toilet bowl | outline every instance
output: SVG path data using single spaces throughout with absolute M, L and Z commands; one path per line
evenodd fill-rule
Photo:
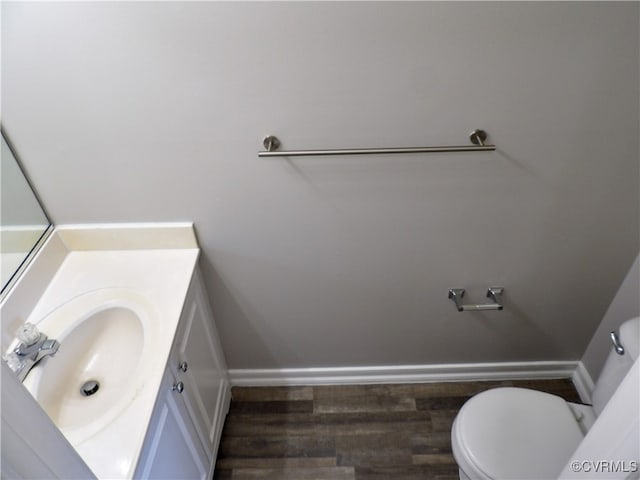
M 496 388 L 479 394 L 465 404 L 457 416 L 452 429 L 452 446 L 454 455 L 462 473 L 468 478 L 485 480 L 527 478 L 539 480 L 555 478 L 564 466 L 570 454 L 574 452 L 584 435 L 568 403 L 561 397 L 533 390 L 521 388 Z
M 563 468 L 636 359 L 640 348 L 640 317 L 626 321 L 620 328 L 619 342 L 626 348 L 623 355 L 611 350 L 593 393 L 593 406 L 573 404 L 558 396 L 529 389 L 505 387 L 485 391 L 468 400 L 459 411 L 453 425 L 451 435 L 452 451 L 458 465 L 461 480 L 471 480 L 556 479 Z

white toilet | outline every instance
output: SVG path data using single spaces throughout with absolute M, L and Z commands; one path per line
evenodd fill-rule
M 562 470 L 637 358 L 640 347 L 640 317 L 626 321 L 620 328 L 619 342 L 624 348 L 624 354 L 616 353 L 615 348 L 610 352 L 592 395 L 594 407 L 570 403 L 558 396 L 524 388 L 497 388 L 480 393 L 466 402 L 460 410 L 453 424 L 451 437 L 453 454 L 458 465 L 461 480 L 555 479 Z

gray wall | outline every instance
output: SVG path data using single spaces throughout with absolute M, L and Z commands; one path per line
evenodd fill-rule
M 298 3 L 98 3 L 4 3 L 2 15 L 2 119 L 56 223 L 194 220 L 203 250 L 203 267 L 230 368 L 423 364 L 453 362 L 580 359 L 639 249 L 639 3 L 410 2 Z M 303 159 L 257 159 L 263 135 L 276 134 L 287 148 L 466 144 L 473 128 L 485 128 L 499 151 L 487 154 Z M 449 287 L 466 287 L 469 302 L 482 302 L 488 285 L 505 285 L 506 310 L 498 313 L 458 313 L 446 296 Z

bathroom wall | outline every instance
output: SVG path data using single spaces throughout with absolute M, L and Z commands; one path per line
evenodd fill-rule
M 192 2 L 46 2 L 2 4 L 2 121 L 55 223 L 194 221 L 203 251 L 202 264 L 230 368 L 318 367 L 544 360 L 579 360 L 639 250 L 639 3 L 443 2 Z M 286 149 L 467 144 L 470 130 L 484 128 L 499 149 L 494 153 L 298 159 L 257 159 L 264 135 L 276 134 Z M 466 287 L 469 302 L 482 302 L 488 285 L 506 286 L 504 312 L 458 313 L 446 296 L 449 287 Z

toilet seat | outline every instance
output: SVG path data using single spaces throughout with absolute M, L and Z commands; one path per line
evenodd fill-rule
M 529 389 L 505 387 L 488 390 L 477 395 L 464 404 L 456 417 L 452 430 L 452 445 L 455 458 L 462 471 L 472 479 L 492 480 L 505 479 L 556 479 L 584 437 L 567 402 L 558 396 Z

